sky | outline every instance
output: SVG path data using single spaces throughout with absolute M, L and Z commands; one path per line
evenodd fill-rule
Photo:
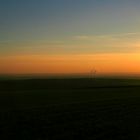
M 140 0 L 0 0 L 0 74 L 59 74 L 82 73 L 87 73 L 92 69 L 97 69 L 99 74 L 140 74 L 140 20 L 139 16 L 140 12 Z

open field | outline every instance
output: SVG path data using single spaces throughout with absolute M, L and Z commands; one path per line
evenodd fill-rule
M 1 134 L 0 135 L 1 139 L 11 139 L 11 138 L 23 140 L 55 140 L 66 140 L 80 139 L 109 140 L 123 140 L 130 139 L 134 140 L 140 139 L 139 130 L 140 132 L 140 80 L 136 79 L 115 79 L 99 78 L 95 79 L 81 78 L 75 79 L 22 79 L 0 80 L 0 130 Z

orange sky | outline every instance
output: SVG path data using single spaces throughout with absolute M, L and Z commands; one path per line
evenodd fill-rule
M 103 74 L 124 74 L 122 75 L 131 74 L 140 74 L 140 17 L 139 19 L 140 11 L 140 1 L 136 0 L 116 0 L 115 2 L 110 0 L 93 0 L 73 1 L 69 0 L 69 2 L 65 1 L 61 2 L 57 0 L 31 1 L 15 1 L 13 5 L 13 0 L 4 0 L 0 2 L 2 16 L 0 16 L 0 20 L 2 23 L 0 26 L 0 75 L 7 74 L 56 74 L 89 73 L 92 69 L 96 69 L 98 75 Z
M 105 53 L 103 54 L 96 54 L 90 55 L 92 54 L 78 55 L 74 54 L 68 55 L 21 55 L 5 56 L 1 56 L 0 59 L 0 73 L 3 74 L 25 74 L 46 73 L 50 73 L 54 74 L 59 73 L 59 74 L 63 73 L 67 74 L 68 73 L 89 73 L 91 69 L 95 69 L 97 70 L 99 75 L 102 74 L 115 74 L 113 73 L 120 74 L 139 74 L 140 72 L 140 54 L 138 53 Z

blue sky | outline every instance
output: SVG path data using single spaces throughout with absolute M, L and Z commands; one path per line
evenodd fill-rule
M 52 53 L 80 53 L 113 52 L 119 52 L 134 51 L 133 46 L 138 45 L 139 41 L 140 31 L 140 20 L 139 16 L 140 12 L 140 0 L 0 0 L 0 7 L 1 10 L 0 15 L 0 51 L 3 53 L 18 53 L 22 52 L 26 53 L 30 52 L 31 53 L 43 52 Z M 114 40 L 119 38 L 119 40 L 112 42 L 112 37 Z M 127 45 L 128 46 L 132 46 L 131 48 L 122 47 Z M 123 46 L 118 48 L 115 44 Z M 81 46 L 86 46 L 86 48 L 80 47 Z

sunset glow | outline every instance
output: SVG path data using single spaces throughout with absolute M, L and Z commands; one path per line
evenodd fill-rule
M 21 56 L 17 55 L 5 57 L 4 56 L 0 58 L 0 65 L 2 66 L 0 70 L 0 73 L 19 74 L 37 74 L 41 73 L 46 74 L 59 74 L 82 73 L 86 73 L 90 72 L 90 70 L 94 68 L 98 71 L 98 74 L 139 74 L 140 68 L 140 54 L 138 53 L 117 54 L 110 54 L 104 53 L 106 54 L 96 54 L 90 55 L 92 54 L 82 55 L 47 55 L 49 56 L 43 55 L 25 55 Z
M 140 20 L 139 16 L 140 10 L 140 1 L 134 0 L 119 0 L 115 1 L 107 0 L 103 1 L 91 0 L 72 1 L 60 0 L 44 1 L 46 0 L 31 2 L 33 1 L 21 0 L 20 2 L 17 0 L 14 1 L 8 0 L 6 2 L 2 0 L 0 3 L 1 12 L 0 23 L 1 30 L 0 35 L 0 75 L 7 74 L 70 74 L 75 73 L 80 74 L 89 73 L 91 69 L 96 69 L 99 75 L 105 74 L 109 75 L 114 74 L 122 74 L 127 75 L 140 74 Z

